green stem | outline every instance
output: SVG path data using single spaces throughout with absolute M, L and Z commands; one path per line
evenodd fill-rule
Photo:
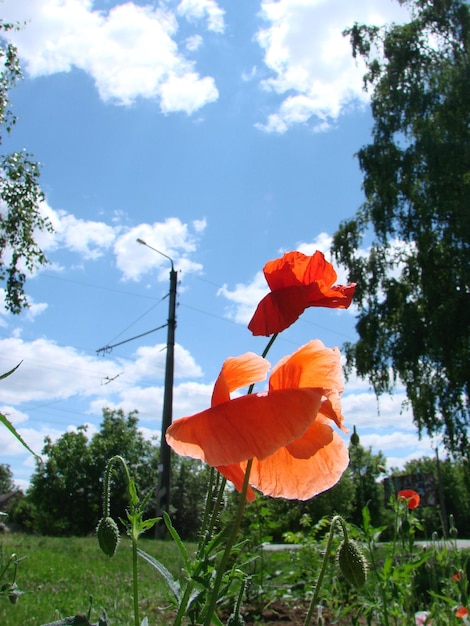
M 180 602 L 175 620 L 173 623 L 173 626 L 180 626 L 182 621 L 183 617 L 185 617 L 187 605 L 189 601 L 190 596 L 194 587 L 194 582 L 192 578 L 188 580 L 183 597 Z
M 110 483 L 111 471 L 115 462 L 120 462 L 121 466 L 125 473 L 129 496 L 129 499 L 131 499 L 131 495 L 129 489 L 131 479 L 127 465 L 124 459 L 118 455 L 114 455 L 108 462 L 106 467 L 104 483 L 103 510 L 103 517 L 108 517 L 110 513 L 110 502 L 109 489 Z
M 210 519 L 208 528 L 207 532 L 209 537 L 213 534 L 214 528 L 219 517 L 220 511 L 222 507 L 223 503 L 224 494 L 227 481 L 223 476 L 219 474 L 218 478 L 221 480 L 218 486 L 217 494 L 212 514 Z
M 120 455 L 115 455 L 108 461 L 105 473 L 104 488 L 103 517 L 108 517 L 110 513 L 110 499 L 109 492 L 111 473 L 113 467 L 116 462 L 120 463 L 125 475 L 129 498 L 129 502 L 130 514 L 128 518 L 132 520 L 131 533 L 130 533 L 132 548 L 132 561 L 133 583 L 133 592 L 134 620 L 135 626 L 140 626 L 138 599 L 138 571 L 137 562 L 138 558 L 137 549 L 137 540 L 139 535 L 139 531 L 137 525 L 135 506 L 130 489 L 131 477 L 125 460 Z
M 202 550 L 205 542 L 209 521 L 209 511 L 210 511 L 213 494 L 214 485 L 215 477 L 215 468 L 211 467 L 209 474 L 209 482 L 204 511 L 203 518 L 201 526 L 200 537 L 197 552 L 198 556 L 200 556 Z
M 240 496 L 240 502 L 237 511 L 236 517 L 221 560 L 217 568 L 217 573 L 207 609 L 204 626 L 210 626 L 215 609 L 222 580 L 226 570 L 233 546 L 235 542 L 241 523 L 246 502 L 246 496 L 248 488 L 250 475 L 253 459 L 250 459 L 247 463 L 243 485 Z
M 314 589 L 314 593 L 304 622 L 304 626 L 308 626 L 311 622 L 314 611 L 317 605 L 321 586 L 322 584 L 331 550 L 334 534 L 334 528 L 337 522 L 341 523 L 344 533 L 345 529 L 344 522 L 340 516 L 335 516 L 332 520 L 328 540 L 323 559 L 320 572 Z
M 249 480 L 253 459 L 248 460 L 245 472 L 244 481 L 240 496 L 240 502 L 230 536 L 226 545 L 222 559 L 217 569 L 217 574 L 208 605 L 205 622 L 205 626 L 210 626 L 212 620 L 216 605 L 219 591 L 228 561 L 240 527 L 246 503 L 246 496 L 249 484 Z M 261 356 L 265 358 L 278 335 L 276 332 L 269 340 Z M 249 386 L 247 395 L 252 394 L 254 387 L 254 383 Z
M 138 588 L 138 569 L 137 562 L 138 558 L 137 549 L 137 538 L 136 533 L 134 527 L 132 530 L 132 550 L 133 572 L 133 594 L 134 614 L 134 618 L 135 626 L 140 626 L 139 609 L 139 603 L 138 599 L 139 595 Z

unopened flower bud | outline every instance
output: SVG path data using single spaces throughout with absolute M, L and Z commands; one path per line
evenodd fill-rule
M 108 556 L 113 556 L 118 546 L 120 538 L 119 530 L 117 524 L 110 516 L 101 518 L 97 527 L 97 537 L 101 550 Z
M 353 432 L 350 438 L 350 441 L 351 445 L 356 446 L 358 446 L 360 442 L 360 440 L 359 435 L 358 435 L 356 430 L 356 426 L 353 426 Z
M 355 542 L 345 538 L 340 545 L 337 554 L 337 560 L 342 573 L 348 582 L 358 588 L 362 587 L 366 581 L 368 565 L 364 555 Z

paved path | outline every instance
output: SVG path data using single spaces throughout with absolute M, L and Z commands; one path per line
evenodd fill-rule
M 277 544 L 265 543 L 261 546 L 263 550 L 270 551 L 293 550 L 299 549 L 304 546 L 297 544 Z M 458 549 L 470 549 L 470 539 L 459 539 L 456 541 Z M 450 548 L 453 547 L 454 542 L 446 541 L 448 542 L 438 541 L 435 542 L 437 546 Z M 417 541 L 415 542 L 417 545 L 428 546 L 432 546 L 433 542 L 429 541 Z

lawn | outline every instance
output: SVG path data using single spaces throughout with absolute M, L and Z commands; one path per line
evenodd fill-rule
M 131 553 L 129 541 L 123 538 L 115 556 L 111 559 L 102 553 L 95 538 L 57 538 L 10 534 L 1 539 L 4 558 L 15 552 L 18 557 L 26 557 L 19 565 L 17 583 L 23 593 L 14 606 L 4 597 L 0 598 L 0 626 L 39 626 L 80 612 L 86 614 L 89 606 L 89 598 L 93 595 L 93 605 L 91 621 L 96 622 L 105 608 L 112 626 L 127 626 L 133 622 L 131 564 Z M 148 615 L 151 626 L 169 624 L 165 618 L 166 596 L 166 586 L 159 574 L 142 559 L 139 563 L 140 583 L 139 581 L 142 616 Z M 174 574 L 179 573 L 182 563 L 174 543 L 141 539 L 138 544 L 142 549 L 156 557 Z

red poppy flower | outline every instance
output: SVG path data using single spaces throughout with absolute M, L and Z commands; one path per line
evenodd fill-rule
M 420 502 L 420 497 L 417 492 L 413 490 L 406 489 L 398 492 L 397 496 L 398 500 L 403 499 L 407 501 L 407 506 L 410 511 L 418 507 Z
M 460 581 L 461 577 L 461 576 L 460 572 L 456 572 L 451 576 L 451 580 L 454 582 L 456 582 Z
M 297 251 L 285 253 L 282 258 L 270 261 L 264 267 L 265 278 L 271 291 L 260 302 L 248 326 L 253 335 L 259 335 L 268 336 L 282 331 L 294 323 L 307 307 L 348 308 L 355 290 L 355 284 L 333 286 L 338 276 L 331 263 L 327 262 L 323 254 L 318 251 L 309 256 Z
M 279 362 L 272 370 L 267 391 L 242 396 L 230 399 L 231 391 L 265 379 L 270 364 L 263 358 L 251 353 L 226 359 L 215 385 L 210 408 L 194 415 L 176 420 L 167 430 L 166 438 L 170 446 L 179 454 L 199 459 L 215 467 L 241 491 L 247 461 L 253 459 L 247 500 L 255 499 L 254 487 L 266 495 L 305 500 L 331 487 L 338 481 L 348 464 L 348 454 L 346 446 L 332 427 L 332 422 L 344 430 L 339 398 L 342 388 L 340 354 L 337 349 L 328 349 L 319 340 L 310 342 Z
M 469 611 L 466 607 L 462 606 L 459 606 L 456 611 L 456 617 L 459 618 L 464 618 L 468 616 L 469 615 Z

